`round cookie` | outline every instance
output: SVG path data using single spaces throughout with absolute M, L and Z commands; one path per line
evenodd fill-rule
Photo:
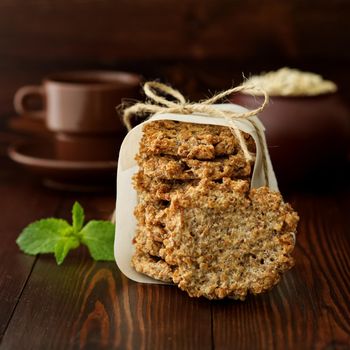
M 280 275 L 293 266 L 293 259 L 290 254 L 294 247 L 294 235 L 298 221 L 298 217 L 289 204 L 284 203 L 280 194 L 263 187 L 249 191 L 249 187 L 247 181 L 235 181 L 228 179 L 224 179 L 223 183 L 217 183 L 204 179 L 196 188 L 189 188 L 182 196 L 173 196 L 170 207 L 166 209 L 166 225 L 167 237 L 163 242 L 164 248 L 160 249 L 160 254 L 168 264 L 176 266 L 173 275 L 173 281 L 191 296 L 197 297 L 202 296 L 211 299 L 230 297 L 238 299 L 244 299 L 247 293 L 259 294 L 267 290 L 280 281 Z

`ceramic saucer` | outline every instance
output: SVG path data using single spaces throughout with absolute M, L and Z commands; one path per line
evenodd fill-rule
M 117 165 L 117 160 L 105 161 L 80 161 L 62 160 L 57 158 L 54 143 L 49 140 L 41 140 L 39 141 L 32 141 L 24 142 L 10 146 L 8 150 L 8 154 L 11 159 L 24 167 L 29 171 L 43 180 L 44 185 L 53 188 L 63 190 L 86 191 L 98 191 L 113 187 L 115 181 Z
M 25 115 L 15 116 L 9 118 L 8 123 L 9 128 L 14 131 L 18 132 L 22 134 L 35 135 L 42 137 L 52 137 L 52 133 L 46 128 L 45 123 L 43 119 L 30 117 Z

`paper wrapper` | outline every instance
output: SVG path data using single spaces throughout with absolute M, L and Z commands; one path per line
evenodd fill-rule
M 131 259 L 134 252 L 134 248 L 132 241 L 135 235 L 137 223 L 133 213 L 134 209 L 137 204 L 137 194 L 132 185 L 132 177 L 138 170 L 135 158 L 138 151 L 144 125 L 156 120 L 171 120 L 203 124 L 220 125 L 229 127 L 228 122 L 222 118 L 217 118 L 200 115 L 163 114 L 159 114 L 138 125 L 129 132 L 125 138 L 121 146 L 119 155 L 117 179 L 116 223 L 116 227 L 114 251 L 116 262 L 122 273 L 132 280 L 139 282 L 146 283 L 165 284 L 163 282 L 156 280 L 135 271 L 131 265 Z M 256 143 L 256 158 L 252 176 L 251 187 L 254 188 L 265 186 L 265 179 L 264 170 L 262 164 L 262 150 L 255 130 L 249 121 L 243 120 L 234 120 L 235 125 L 241 130 L 251 135 Z M 263 137 L 263 147 L 266 149 L 269 186 L 272 190 L 278 191 L 277 181 L 275 176 L 267 149 L 264 132 L 264 127 L 257 117 L 253 117 L 254 121 L 259 128 Z M 231 104 L 211 105 L 216 108 L 241 113 L 246 112 L 246 109 L 238 105 Z

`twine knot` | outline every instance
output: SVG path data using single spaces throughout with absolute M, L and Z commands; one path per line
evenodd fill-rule
M 258 137 L 262 152 L 262 159 L 265 175 L 266 184 L 268 185 L 266 148 L 265 149 L 261 132 L 259 128 L 251 117 L 255 116 L 263 110 L 269 102 L 269 98 L 266 92 L 262 89 L 256 86 L 248 85 L 243 85 L 226 90 L 198 103 L 194 103 L 186 101 L 185 97 L 177 90 L 167 85 L 157 82 L 146 82 L 143 87 L 144 92 L 149 101 L 144 103 L 139 102 L 123 110 L 123 121 L 129 131 L 132 130 L 131 119 L 134 115 L 147 117 L 150 115 L 166 113 L 183 114 L 197 114 L 217 118 L 224 118 L 228 123 L 233 134 L 237 138 L 245 158 L 249 162 L 254 159 L 248 150 L 245 140 L 237 126 L 235 125 L 234 120 L 248 120 L 253 125 Z M 244 112 L 239 112 L 220 110 L 211 105 L 232 94 L 242 92 L 253 95 L 264 95 L 264 100 L 260 107 Z

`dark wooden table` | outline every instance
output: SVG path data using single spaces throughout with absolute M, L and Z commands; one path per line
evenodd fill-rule
M 296 266 L 284 276 L 282 282 L 269 293 L 256 297 L 251 296 L 244 302 L 230 300 L 210 301 L 203 299 L 192 299 L 175 287 L 137 284 L 129 280 L 121 274 L 115 263 L 97 263 L 90 259 L 85 249 L 80 248 L 70 253 L 63 265 L 57 266 L 52 256 L 42 255 L 35 257 L 24 255 L 18 249 L 15 242 L 16 237 L 27 224 L 39 218 L 54 216 L 69 218 L 72 203 L 78 199 L 86 210 L 87 218 L 107 219 L 115 206 L 115 194 L 82 194 L 57 192 L 41 187 L 39 183 L 6 158 L 5 148 L 11 138 L 5 133 L 0 133 L 0 306 L 0 349 L 206 349 L 350 349 L 350 207 L 349 186 L 341 185 L 326 193 L 323 187 L 316 193 L 295 190 L 286 196 L 300 214 L 301 219 L 295 252 Z

